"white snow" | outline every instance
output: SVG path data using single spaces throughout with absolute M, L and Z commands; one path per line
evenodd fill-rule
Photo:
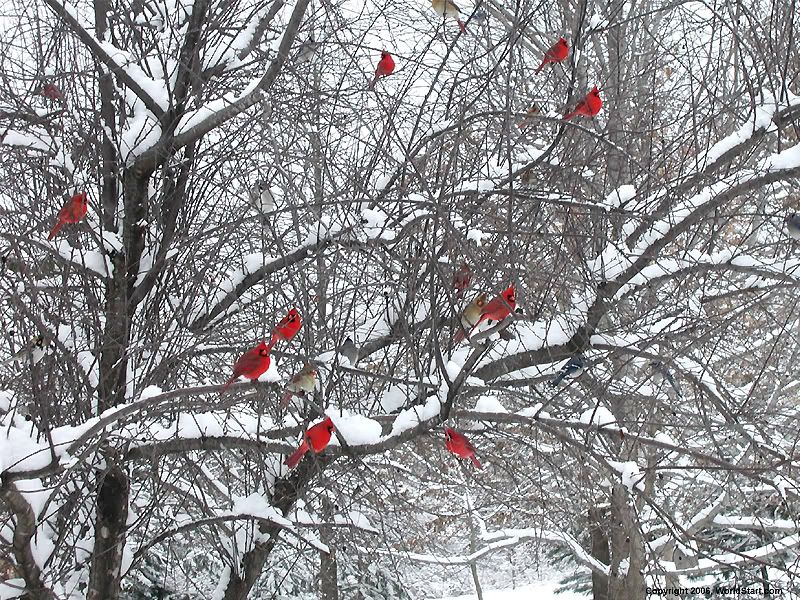
M 622 483 L 627 489 L 632 491 L 634 487 L 640 491 L 644 491 L 644 474 L 636 462 L 630 461 L 620 462 L 609 460 L 608 463 L 616 470 L 620 473 Z
M 367 208 L 362 211 L 362 218 L 364 223 L 363 227 L 365 233 L 369 239 L 379 238 L 391 241 L 396 237 L 393 231 L 386 229 L 386 223 L 388 219 L 388 215 L 380 209 L 371 209 Z
M 49 152 L 54 144 L 53 140 L 46 141 L 42 138 L 46 135 L 43 131 L 43 137 L 35 137 L 30 133 L 25 133 L 10 129 L 5 131 L 5 135 L 2 139 L 2 144 L 19 147 L 26 148 L 43 152 Z
M 329 409 L 328 414 L 334 422 L 338 433 L 342 435 L 348 445 L 357 446 L 377 443 L 381 440 L 382 428 L 380 423 L 362 415 L 354 414 L 340 414 Z M 331 440 L 331 444 L 335 445 L 337 441 L 334 436 Z
M 598 406 L 589 409 L 582 413 L 580 417 L 580 422 L 584 424 L 589 424 L 597 426 L 601 428 L 607 428 L 612 426 L 616 426 L 616 421 L 612 413 L 606 408 L 602 406 Z
M 162 130 L 158 121 L 141 105 L 137 103 L 137 109 L 133 117 L 128 120 L 122 132 L 120 139 L 120 153 L 127 164 L 131 163 L 139 156 L 151 148 L 161 138 Z
M 568 591 L 556 593 L 559 587 L 558 581 L 552 580 L 543 580 L 518 587 L 494 590 L 483 590 L 483 596 L 484 600 L 587 600 L 592 596 Z M 441 600 L 477 600 L 477 596 L 472 593 L 467 595 L 443 597 Z
M 482 231 L 476 228 L 474 228 L 469 230 L 466 236 L 466 239 L 475 243 L 479 248 L 482 244 L 482 240 L 487 237 L 489 237 L 488 234 L 483 233 Z
M 619 208 L 636 196 L 637 191 L 635 186 L 629 184 L 627 185 L 623 185 L 610 193 L 605 200 L 603 206 L 609 209 Z
M 408 409 L 401 411 L 394 420 L 390 436 L 395 436 L 414 427 L 424 421 L 436 417 L 441 412 L 441 402 L 437 396 L 432 396 L 427 399 L 425 404 L 421 406 L 414 406 Z
M 392 385 L 384 393 L 381 400 L 381 408 L 387 413 L 391 413 L 405 404 L 410 399 L 410 391 L 406 386 Z
M 764 102 L 756 108 L 752 117 L 738 130 L 714 144 L 707 152 L 704 157 L 699 158 L 698 163 L 702 169 L 712 165 L 722 157 L 725 153 L 751 138 L 758 130 L 769 128 L 772 123 L 772 119 L 779 106 L 769 90 L 763 89 Z
M 150 385 L 143 390 L 140 395 L 139 400 L 143 401 L 148 399 L 159 395 L 163 393 L 163 390 L 159 387 L 154 385 Z
M 506 413 L 508 412 L 496 396 L 485 395 L 480 397 L 477 401 L 473 410 L 477 412 L 490 413 Z

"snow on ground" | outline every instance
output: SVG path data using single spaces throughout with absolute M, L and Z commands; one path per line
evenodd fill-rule
M 490 590 L 483 590 L 483 596 L 484 600 L 585 600 L 591 596 L 572 592 L 565 592 L 556 594 L 559 585 L 557 580 L 542 580 L 530 584 L 513 588 Z M 477 600 L 477 596 L 473 594 L 469 595 L 449 596 L 440 600 Z

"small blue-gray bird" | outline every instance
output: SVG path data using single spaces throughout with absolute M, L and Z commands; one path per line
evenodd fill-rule
M 795 240 L 800 241 L 800 213 L 792 212 L 787 214 L 784 220 L 786 224 L 787 233 L 791 238 Z
M 358 361 L 359 356 L 359 352 L 358 348 L 350 337 L 348 337 L 339 349 L 339 354 L 348 360 L 351 367 L 355 367 Z
M 297 65 L 311 60 L 315 56 L 321 46 L 321 42 L 316 41 L 312 33 L 307 40 L 301 44 L 296 60 Z
M 273 194 L 268 182 L 265 180 L 260 180 L 251 186 L 249 193 L 251 205 L 261 214 L 268 213 L 275 210 L 276 206 Z
M 583 372 L 585 368 L 585 362 L 584 358 L 581 354 L 577 354 L 569 359 L 561 368 L 554 379 L 548 384 L 552 387 L 556 387 L 566 378 L 574 379 L 580 376 Z
M 659 381 L 666 380 L 676 393 L 678 399 L 683 397 L 681 390 L 673 376 L 666 365 L 660 361 L 654 361 L 650 363 L 650 365 L 654 372 L 654 380 Z

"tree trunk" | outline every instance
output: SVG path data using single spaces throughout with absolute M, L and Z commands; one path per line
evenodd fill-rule
M 319 529 L 320 540 L 329 547 L 329 553 L 320 552 L 319 593 L 319 597 L 323 600 L 338 600 L 339 596 L 338 585 L 338 566 L 336 554 L 335 543 L 331 530 L 325 526 Z M 322 498 L 322 516 L 326 522 L 333 522 L 334 516 L 334 507 L 327 498 Z
M 609 541 L 607 536 L 601 525 L 604 519 L 602 509 L 595 507 L 588 510 L 589 529 L 591 544 L 591 556 L 604 564 L 610 564 L 610 558 Z M 609 586 L 608 578 L 599 573 L 592 571 L 592 586 L 593 600 L 609 600 L 608 590 Z
M 128 511 L 129 484 L 127 475 L 120 464 L 115 450 L 110 446 L 106 446 L 102 451 L 107 466 L 105 471 L 98 474 L 99 482 L 96 511 L 94 551 L 92 556 L 87 600 L 111 600 L 119 597 L 121 577 L 122 557 L 125 544 L 125 533 Z
M 615 600 L 644 600 L 645 596 L 644 578 L 642 574 L 643 568 L 643 548 L 637 520 L 631 506 L 629 506 L 630 496 L 623 485 L 619 484 L 614 486 L 612 494 L 612 505 L 611 516 L 612 524 L 611 547 L 611 575 L 609 583 L 609 596 Z

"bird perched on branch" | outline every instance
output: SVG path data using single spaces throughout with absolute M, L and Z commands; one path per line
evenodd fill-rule
M 460 458 L 466 458 L 470 460 L 477 469 L 482 469 L 481 465 L 475 456 L 475 449 L 467 437 L 460 433 L 449 427 L 445 427 L 445 447 L 450 453 Z
M 293 306 L 287 314 L 276 326 L 272 331 L 271 338 L 269 344 L 271 348 L 278 340 L 282 340 L 289 342 L 293 339 L 300 329 L 302 325 L 302 319 L 298 310 Z
M 480 315 L 476 323 L 469 328 L 463 327 L 455 334 L 454 343 L 459 343 L 469 334 L 482 322 L 487 320 L 498 321 L 502 321 L 512 313 L 516 307 L 515 287 L 511 285 L 499 295 L 487 303 L 480 307 Z M 465 315 L 462 314 L 462 326 L 464 322 Z M 467 307 L 465 311 L 471 307 Z
M 251 205 L 259 212 L 263 214 L 275 210 L 276 205 L 274 197 L 269 185 L 266 180 L 258 180 L 249 190 L 249 194 Z
M 50 100 L 55 101 L 64 102 L 65 98 L 62 92 L 58 86 L 53 83 L 45 83 L 42 89 L 41 95 Z
M 285 408 L 288 404 L 291 398 L 296 395 L 304 397 L 307 394 L 313 394 L 315 389 L 317 372 L 316 368 L 310 364 L 306 364 L 302 370 L 295 374 L 285 388 L 285 392 L 280 405 Z
M 307 40 L 301 44 L 295 63 L 300 64 L 306 62 L 312 59 L 322 44 L 315 39 L 312 33 Z
M 328 445 L 332 436 L 336 429 L 331 418 L 327 416 L 323 421 L 310 427 L 304 434 L 304 438 L 297 450 L 286 459 L 285 464 L 291 469 L 295 468 L 310 448 L 317 454 L 321 453 Z
M 557 387 L 564 379 L 568 378 L 572 379 L 576 378 L 582 374 L 585 368 L 585 360 L 581 354 L 577 354 L 569 359 L 561 368 L 554 379 L 550 383 L 550 387 Z
M 559 63 L 565 60 L 569 53 L 569 47 L 567 41 L 563 36 L 556 43 L 547 50 L 541 63 L 534 73 L 537 74 L 548 64 L 555 63 Z
M 465 23 L 460 18 L 460 14 L 461 12 L 458 6 L 451 0 L 431 0 L 431 3 L 434 10 L 439 16 L 445 19 L 450 16 L 455 19 L 462 33 L 466 31 Z
M 678 398 L 682 398 L 683 396 L 681 391 L 674 377 L 666 365 L 660 361 L 650 361 L 650 366 L 653 370 L 655 375 L 654 379 L 662 381 L 666 380 L 674 390 Z
M 464 331 L 469 332 L 476 326 L 480 319 L 482 310 L 486 303 L 487 299 L 486 293 L 479 293 L 464 309 L 460 318 L 460 324 Z
M 50 339 L 41 334 L 34 337 L 27 342 L 8 359 L 4 361 L 4 364 L 23 360 L 30 352 L 32 364 L 37 364 L 45 355 L 50 345 Z
M 262 340 L 260 344 L 244 353 L 234 364 L 233 373 L 232 377 L 227 381 L 220 392 L 221 395 L 227 390 L 229 386 L 242 376 L 252 381 L 256 380 L 264 373 L 268 370 L 270 363 L 270 358 L 269 354 L 272 347 L 272 343 L 268 344 Z
M 574 110 L 564 115 L 563 120 L 568 120 L 576 116 L 580 116 L 592 118 L 600 112 L 603 104 L 599 90 L 595 85 L 581 102 L 580 101 Z
M 65 224 L 75 224 L 79 222 L 86 216 L 88 209 L 88 200 L 86 192 L 79 192 L 71 197 L 64 205 L 59 212 L 57 217 L 57 221 L 51 230 L 48 236 L 48 240 L 52 240 L 58 233 Z
M 373 90 L 375 85 L 379 78 L 387 76 L 393 73 L 395 67 L 395 63 L 391 55 L 388 51 L 384 50 L 381 53 L 381 58 L 376 67 L 375 74 L 369 85 L 368 89 Z
M 791 212 L 785 216 L 785 221 L 787 233 L 791 238 L 795 240 L 800 241 L 800 213 L 795 212 Z
M 355 367 L 359 357 L 359 351 L 352 338 L 348 337 L 339 349 L 339 354 L 346 359 L 351 367 Z
M 463 298 L 465 290 L 467 289 L 471 281 L 471 270 L 469 266 L 466 262 L 462 262 L 458 270 L 453 274 L 453 287 L 456 292 L 456 298 Z
M 533 102 L 530 107 L 526 110 L 526 114 L 522 121 L 516 126 L 521 129 L 525 129 L 531 122 L 533 118 L 537 115 L 541 113 L 541 108 L 539 104 L 535 102 Z

